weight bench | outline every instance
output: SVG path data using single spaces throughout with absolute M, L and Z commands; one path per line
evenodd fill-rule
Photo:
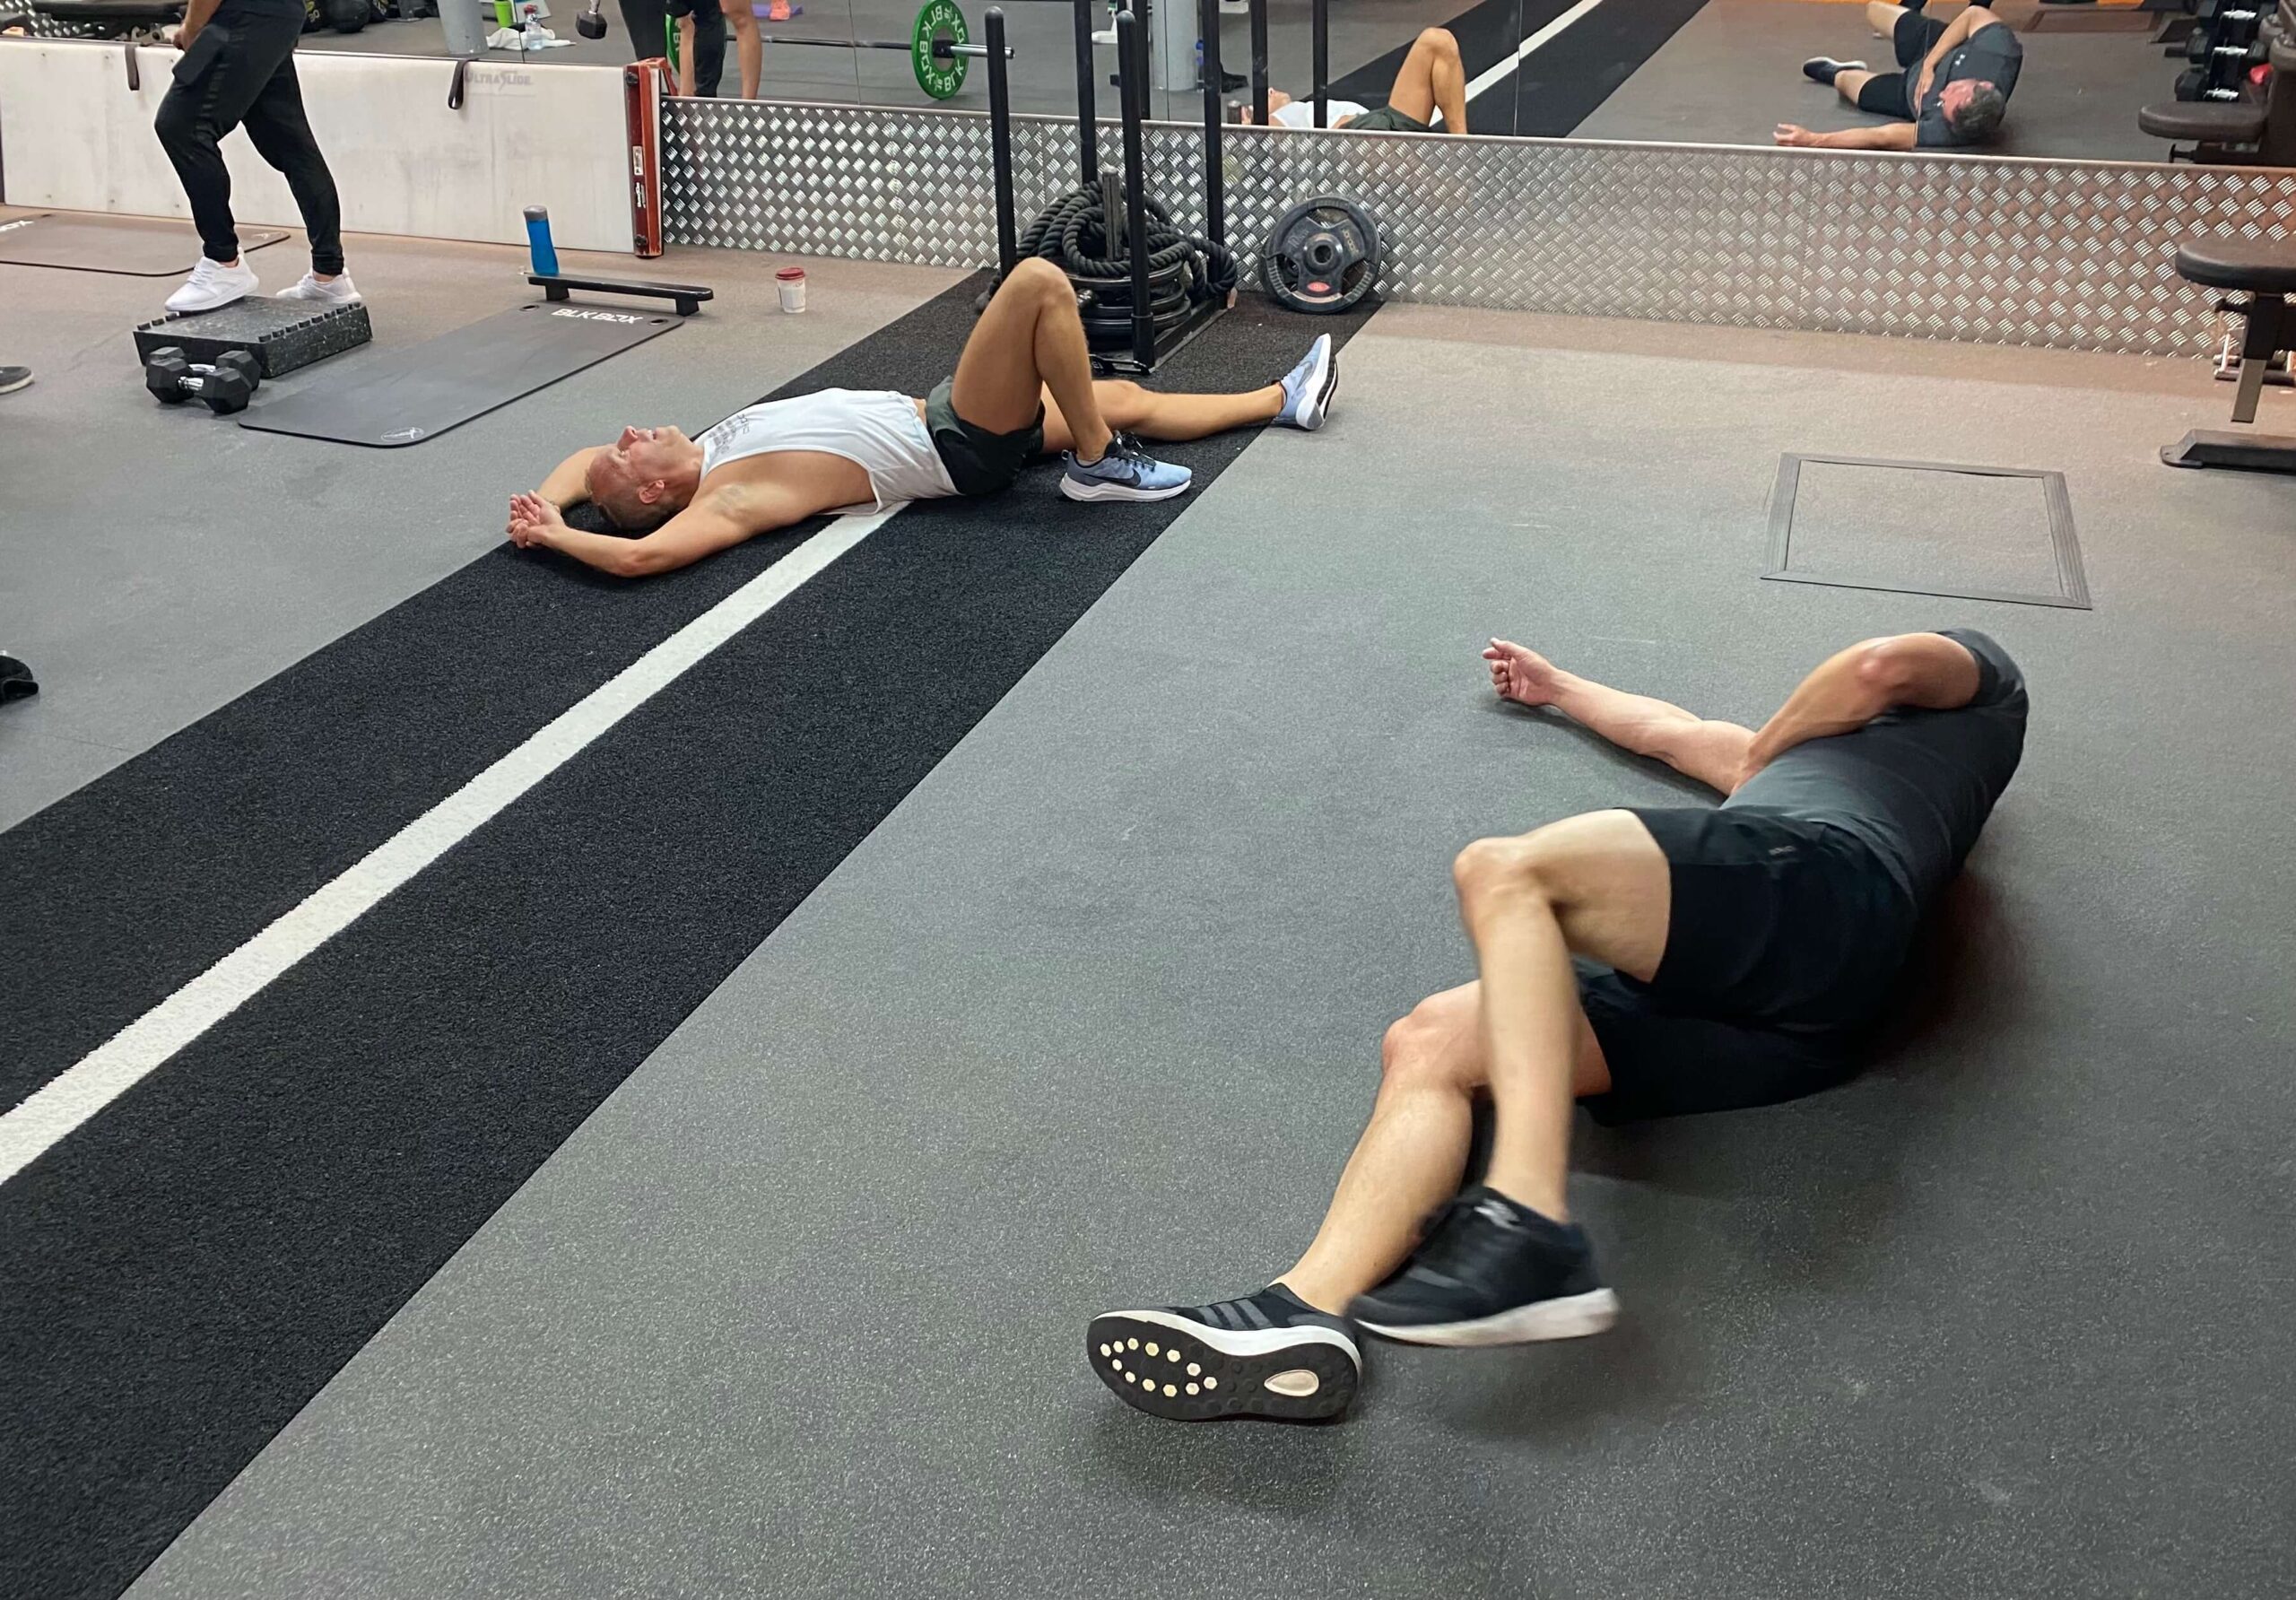
M 2218 309 L 2245 314 L 2246 326 L 2231 421 L 2243 424 L 2254 422 L 2268 367 L 2279 352 L 2296 346 L 2296 314 L 2292 314 L 2290 297 L 2296 294 L 2296 240 L 2272 241 L 2210 238 L 2184 243 L 2176 253 L 2179 274 L 2192 282 L 2247 295 L 2246 300 L 2226 299 Z M 2296 438 L 2195 429 L 2175 446 L 2163 448 L 2161 457 L 2168 465 L 2189 467 L 2222 466 L 2278 473 L 2296 473 Z
M 2141 131 L 2172 142 L 2169 160 L 2224 164 L 2296 165 L 2296 39 L 2284 25 L 2277 30 L 2266 55 L 2273 71 L 2263 100 L 2239 98 L 2160 102 L 2140 108 L 2137 118 Z M 2283 22 L 2296 4 L 2283 4 Z

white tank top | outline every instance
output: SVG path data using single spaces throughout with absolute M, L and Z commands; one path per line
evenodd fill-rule
M 1295 100 L 1271 112 L 1270 120 L 1273 125 L 1296 128 L 1312 128 L 1314 122 L 1314 108 L 1312 97 Z M 1344 118 L 1363 115 L 1369 109 L 1364 105 L 1348 100 L 1331 99 L 1326 100 L 1326 127 L 1335 126 Z
M 956 496 L 957 491 L 911 397 L 892 392 L 831 388 L 796 397 L 757 404 L 736 413 L 708 430 L 700 438 L 703 483 L 714 470 L 728 462 L 771 453 L 819 452 L 852 461 L 867 474 L 874 498 L 871 511 L 902 501 Z

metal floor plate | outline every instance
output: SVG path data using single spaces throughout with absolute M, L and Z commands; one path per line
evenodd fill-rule
M 1771 501 L 1770 568 L 1762 576 L 1774 580 L 2066 608 L 2092 608 L 2063 474 L 2034 469 L 1788 453 L 1782 457 Z

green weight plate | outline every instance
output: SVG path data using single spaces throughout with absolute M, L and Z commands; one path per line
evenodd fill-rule
M 969 29 L 957 0 L 926 0 L 915 18 L 910 49 L 916 82 L 929 98 L 944 100 L 954 97 L 964 85 L 969 62 L 964 57 L 936 57 L 934 53 L 935 40 L 944 38 L 957 45 L 970 42 Z

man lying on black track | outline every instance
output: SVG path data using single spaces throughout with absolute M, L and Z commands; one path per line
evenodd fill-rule
M 675 569 L 761 534 L 838 509 L 875 509 L 910 500 L 992 494 L 1009 486 L 1031 461 L 1048 451 L 1065 455 L 1061 492 L 1076 500 L 1161 500 L 1187 491 L 1192 474 L 1145 455 L 1133 436 L 1180 441 L 1270 422 L 1312 431 L 1324 424 L 1337 383 L 1336 359 L 1330 335 L 1321 335 L 1284 378 L 1241 395 L 1160 395 L 1127 382 L 1094 381 L 1072 284 L 1049 261 L 1021 261 L 983 311 L 952 375 L 922 400 L 888 391 L 830 390 L 748 407 L 692 439 L 673 428 L 627 428 L 614 443 L 578 452 L 552 471 L 538 491 L 511 497 L 509 535 L 517 546 L 553 548 L 606 572 L 636 577 Z M 633 539 L 570 529 L 560 509 L 587 498 Z
M 1461 1347 L 1593 1335 L 1612 1325 L 1617 1306 L 1565 1201 L 1573 1099 L 1604 1121 L 1754 1106 L 1796 1097 L 1842 1080 L 1904 966 L 1918 926 L 1957 871 L 2020 761 L 2028 708 L 2020 668 L 1986 635 L 1956 630 L 1866 640 L 1826 660 L 1758 732 L 1572 676 L 1522 646 L 1495 639 L 1484 654 L 1499 694 L 1529 708 L 1551 707 L 1629 751 L 1664 761 L 1727 796 L 1719 807 L 1613 810 L 1574 816 L 1525 835 L 1470 844 L 1453 870 L 1481 980 L 1431 996 L 1387 1031 L 1376 1105 L 1317 1237 L 1297 1265 L 1258 1292 L 1207 1306 L 1109 1312 L 1090 1324 L 1087 1359 L 1110 1389 L 1140 1409 L 1181 1421 L 1248 1413 L 1290 1419 L 1333 1416 L 1351 1403 L 1361 1378 L 1359 1329 L 1406 1342 Z M 1492 1159 L 1483 1180 L 1462 1192 L 1474 1100 L 1495 1102 Z
M 1386 105 L 1374 109 L 1344 100 L 1327 100 L 1326 109 L 1328 127 L 1424 134 L 1437 131 L 1434 123 L 1439 114 L 1444 133 L 1467 133 L 1465 89 L 1466 78 L 1457 41 L 1447 29 L 1429 27 L 1418 35 L 1398 70 Z M 1296 128 L 1313 127 L 1313 100 L 1295 100 L 1283 91 L 1270 91 L 1270 124 Z
M 1779 125 L 1773 136 L 1779 144 L 1806 147 L 1908 151 L 1982 144 L 1996 136 L 2021 72 L 2023 50 L 2015 31 L 1981 4 L 1970 4 L 1948 26 L 1923 15 L 1921 0 L 1900 5 L 1869 0 L 1866 17 L 1877 33 L 1892 39 L 1898 70 L 1875 73 L 1862 61 L 1816 57 L 1802 64 L 1805 77 L 1834 87 L 1840 98 L 1867 112 L 1895 119 L 1879 126 L 1817 134 L 1791 123 Z

